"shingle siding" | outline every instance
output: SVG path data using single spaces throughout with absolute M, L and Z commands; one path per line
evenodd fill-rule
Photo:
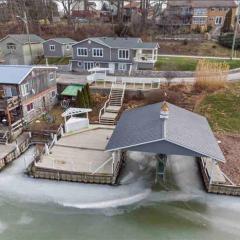
M 64 56 L 63 45 L 53 40 L 49 40 L 43 43 L 44 55 L 46 57 L 62 57 Z M 54 45 L 55 47 L 55 51 L 51 51 L 50 48 L 51 45 Z

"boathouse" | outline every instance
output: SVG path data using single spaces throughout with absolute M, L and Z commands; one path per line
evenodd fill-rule
M 118 155 L 123 152 L 130 151 L 148 152 L 165 155 L 180 155 L 200 157 L 204 157 L 210 159 L 212 164 L 211 170 L 209 174 L 211 179 L 213 175 L 215 162 L 224 162 L 225 160 L 222 152 L 206 118 L 197 114 L 171 104 L 166 102 L 162 102 L 126 111 L 122 115 L 105 149 L 113 155 Z M 216 180 L 218 176 L 216 173 L 215 178 Z

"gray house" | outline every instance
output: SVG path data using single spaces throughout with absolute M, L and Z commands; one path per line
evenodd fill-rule
M 24 66 L 1 65 L 0 68 L 0 135 L 0 142 L 4 136 L 4 138 L 14 138 L 21 133 L 24 124 L 30 122 L 55 104 L 57 100 L 56 75 L 56 67 Z
M 70 38 L 54 38 L 44 41 L 43 44 L 44 55 L 46 58 L 57 57 L 68 57 L 72 56 L 72 45 L 77 43 L 76 41 Z
M 157 60 L 158 50 L 159 46 L 158 43 L 146 42 L 142 42 L 141 38 L 126 38 L 104 37 L 100 37 L 98 38 L 89 38 L 79 42 L 73 45 L 73 58 L 71 62 L 73 71 L 81 71 L 88 70 L 95 67 L 105 68 L 109 69 L 109 73 L 113 73 L 117 71 L 124 72 L 131 70 L 144 69 L 153 69 L 154 65 Z
M 43 55 L 43 50 L 42 43 L 44 40 L 40 37 L 34 34 L 30 34 L 30 45 L 29 42 L 28 35 L 26 34 L 10 34 L 0 40 L 0 50 L 3 60 L 5 64 L 18 65 L 25 65 L 32 64 L 32 62 L 37 58 L 35 57 L 39 57 Z M 31 55 L 31 51 L 32 53 L 32 58 Z

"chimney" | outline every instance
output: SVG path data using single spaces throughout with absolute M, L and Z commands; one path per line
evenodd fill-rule
M 168 119 L 169 115 L 169 109 L 168 105 L 166 101 L 164 101 L 161 106 L 160 113 L 160 118 L 163 119 Z

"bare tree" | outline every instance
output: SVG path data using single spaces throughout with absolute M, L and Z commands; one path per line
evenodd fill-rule
M 62 5 L 65 15 L 67 18 L 69 25 L 71 22 L 71 14 L 72 8 L 73 8 L 75 4 L 80 3 L 82 0 L 56 0 L 56 2 L 60 3 Z M 87 2 L 87 0 L 83 0 L 84 1 L 84 5 L 86 8 Z

